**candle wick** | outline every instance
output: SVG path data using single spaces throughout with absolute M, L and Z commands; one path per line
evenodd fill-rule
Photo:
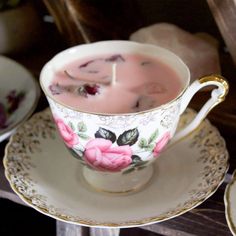
M 111 83 L 112 85 L 116 84 L 116 68 L 117 64 L 115 63 L 113 63 L 112 66 L 112 79 Z

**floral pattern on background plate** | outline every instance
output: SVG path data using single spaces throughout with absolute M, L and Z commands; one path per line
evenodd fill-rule
M 9 137 L 14 133 L 18 126 L 28 119 L 33 112 L 37 104 L 40 94 L 40 90 L 37 82 L 29 71 L 24 67 L 22 65 L 11 59 L 1 55 L 0 58 L 0 85 L 1 83 L 0 92 L 0 142 L 1 142 Z
M 0 102 L 0 129 L 4 129 L 8 127 L 11 123 L 8 123 L 8 118 L 16 111 L 23 100 L 24 100 L 25 96 L 25 92 L 23 91 L 19 91 L 19 92 L 15 90 L 11 90 L 7 95 L 4 100 L 5 101 Z
M 42 213 L 57 219 L 72 223 L 91 226 L 131 227 L 154 223 L 169 219 L 184 213 L 200 204 L 214 193 L 222 182 L 228 168 L 228 153 L 223 139 L 217 130 L 207 120 L 202 123 L 200 127 L 187 138 L 165 150 L 155 162 L 155 171 L 151 182 L 143 189 L 136 193 L 124 196 L 114 196 L 94 191 L 85 183 L 81 174 L 82 168 L 78 161 L 71 157 L 62 143 L 58 136 L 49 109 L 35 115 L 17 130 L 7 147 L 4 159 L 5 173 L 12 188 L 20 197 L 26 203 Z M 180 126 L 189 122 L 195 113 L 188 109 L 181 118 Z

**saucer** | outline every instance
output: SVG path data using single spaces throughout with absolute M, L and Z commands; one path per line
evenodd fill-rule
M 226 219 L 229 227 L 232 233 L 232 234 L 236 236 L 236 170 L 235 170 L 231 181 L 227 186 L 225 192 L 224 199 L 225 205 L 225 209 Z
M 21 65 L 15 61 L 3 56 L 0 56 L 0 82 L 1 86 L 0 91 L 0 142 L 6 139 L 15 132 L 16 128 L 32 114 L 37 104 L 40 94 L 40 90 L 38 85 L 33 77 L 30 72 Z
M 49 110 L 41 112 L 36 114 L 29 120 L 23 124 L 11 138 L 7 146 L 4 159 L 5 174 L 12 188 L 24 202 L 44 214 L 59 220 L 80 225 L 106 227 L 132 227 L 159 222 L 175 217 L 186 212 L 200 204 L 215 192 L 223 180 L 228 168 L 228 153 L 223 139 L 216 128 L 211 125 L 206 119 L 191 135 L 167 149 L 155 162 L 154 166 L 155 172 L 151 180 L 147 186 L 138 192 L 127 195 L 113 195 L 96 191 L 86 184 L 82 176 L 82 168 L 78 161 L 70 155 L 58 136 Z M 180 123 L 180 127 L 189 122 L 196 113 L 189 108 L 182 117 Z

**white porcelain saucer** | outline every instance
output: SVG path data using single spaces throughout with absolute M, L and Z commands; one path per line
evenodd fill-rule
M 223 139 L 217 130 L 207 120 L 190 136 L 166 150 L 155 163 L 155 173 L 150 183 L 139 192 L 128 195 L 113 195 L 97 192 L 88 186 L 83 179 L 79 162 L 70 155 L 57 134 L 48 109 L 35 115 L 28 121 L 22 125 L 12 137 L 6 149 L 6 153 L 4 158 L 5 174 L 12 188 L 20 197 L 24 201 L 32 207 L 44 214 L 63 221 L 82 225 L 107 227 L 131 227 L 163 221 L 184 213 L 200 204 L 215 192 L 223 180 L 228 168 L 228 153 Z M 187 123 L 195 113 L 188 109 L 181 119 L 180 125 Z
M 224 199 L 225 205 L 225 209 L 226 219 L 229 227 L 232 233 L 232 234 L 236 236 L 236 170 L 235 170 L 231 181 L 227 186 L 225 192 Z
M 16 128 L 32 114 L 37 104 L 40 94 L 40 90 L 38 85 L 36 81 L 28 70 L 21 65 L 15 61 L 4 56 L 0 56 L 0 117 L 5 116 L 4 121 L 4 125 L 1 117 L 0 120 L 0 142 L 6 139 L 15 132 Z M 17 99 L 20 103 L 16 106 Z M 9 96 L 11 96 L 11 100 L 9 103 Z M 19 96 L 21 96 L 20 102 L 19 100 Z

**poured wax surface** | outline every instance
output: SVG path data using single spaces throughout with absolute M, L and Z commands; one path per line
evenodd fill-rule
M 157 107 L 174 99 L 179 95 L 183 87 L 180 78 L 172 68 L 156 58 L 140 54 L 105 54 L 76 60 L 67 64 L 62 68 L 55 72 L 51 85 L 49 87 L 50 92 L 56 100 L 77 110 L 101 113 L 129 113 L 142 111 Z

